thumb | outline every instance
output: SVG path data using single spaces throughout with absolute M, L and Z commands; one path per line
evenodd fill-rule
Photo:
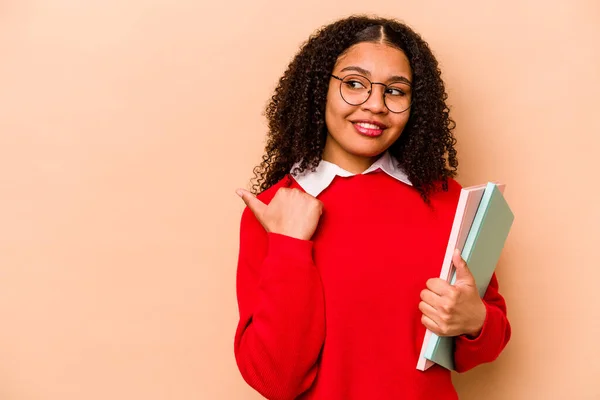
M 237 189 L 236 194 L 241 197 L 244 202 L 257 218 L 261 223 L 263 222 L 262 217 L 263 216 L 267 206 L 252 193 L 244 189 Z
M 453 264 L 456 270 L 456 280 L 465 281 L 472 281 L 474 280 L 473 276 L 468 267 L 467 263 L 462 259 L 461 254 L 459 249 L 455 249 L 453 256 Z

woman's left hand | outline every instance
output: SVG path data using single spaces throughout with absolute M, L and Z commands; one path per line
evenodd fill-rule
M 423 315 L 421 319 L 424 326 L 439 336 L 450 336 L 467 335 L 474 338 L 479 335 L 486 317 L 486 307 L 479 295 L 475 280 L 466 263 L 460 256 L 460 252 L 456 250 L 453 256 L 453 263 L 456 269 L 456 278 L 454 286 L 439 278 L 429 279 L 426 284 L 427 288 L 421 292 L 421 301 L 418 306 Z

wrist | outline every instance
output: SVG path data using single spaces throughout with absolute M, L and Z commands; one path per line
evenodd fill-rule
M 470 339 L 474 339 L 478 337 L 480 334 L 482 330 L 483 324 L 481 327 L 477 329 L 470 332 L 465 333 L 465 337 L 466 336 Z
M 480 335 L 487 316 L 487 310 L 484 303 L 480 299 L 480 304 L 478 312 L 477 312 L 473 328 L 469 330 L 466 334 L 469 338 L 474 339 Z
M 302 232 L 297 226 L 287 226 L 277 227 L 271 232 L 285 236 L 304 241 L 310 241 L 312 236 L 307 235 L 306 232 Z
M 283 231 L 279 232 L 274 232 L 272 233 L 277 233 L 283 236 L 286 236 L 295 239 L 303 241 L 310 241 L 312 237 L 307 237 L 307 236 L 297 232 L 291 231 Z

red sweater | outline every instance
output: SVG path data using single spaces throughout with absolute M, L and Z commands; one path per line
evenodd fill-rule
M 312 241 L 306 241 L 266 232 L 248 208 L 244 210 L 241 221 L 237 290 L 240 318 L 235 337 L 235 356 L 241 374 L 247 383 L 268 399 L 369 400 L 403 399 L 453 400 L 458 398 L 452 383 L 450 371 L 436 365 L 423 372 L 415 369 L 425 331 L 418 306 L 420 294 L 428 279 L 439 275 L 461 187 L 452 179 L 448 192 L 438 192 L 431 197 L 432 209 L 427 206 L 413 187 L 402 183 L 382 172 L 343 178 L 337 177 L 319 197 L 324 205 L 324 211 Z M 503 297 L 499 294 L 497 280 L 494 275 L 484 298 L 488 316 L 478 338 L 456 337 L 455 364 L 459 372 L 493 360 L 500 354 L 511 336 Z M 289 181 L 285 179 L 258 196 L 267 205 L 277 190 Z M 303 190 L 293 179 L 291 186 Z

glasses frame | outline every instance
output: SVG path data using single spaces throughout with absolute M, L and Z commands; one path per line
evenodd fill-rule
M 373 92 L 373 85 L 380 85 L 384 86 L 383 97 L 384 104 L 389 111 L 395 114 L 399 114 L 405 112 L 411 108 L 413 104 L 413 99 L 411 94 L 411 100 L 407 108 L 401 111 L 394 111 L 390 109 L 387 105 L 386 100 L 386 91 L 389 86 L 383 83 L 377 82 L 373 82 L 369 79 L 363 75 L 359 74 L 350 74 L 343 77 L 344 78 L 331 74 L 331 78 L 332 77 L 340 81 L 339 90 L 340 95 L 343 100 L 348 104 L 354 106 L 359 106 L 367 102 L 371 96 Z M 367 98 L 363 102 L 356 104 L 351 103 L 345 99 L 342 93 L 342 86 L 345 79 L 352 76 L 355 76 L 363 78 L 369 82 L 370 86 Z

